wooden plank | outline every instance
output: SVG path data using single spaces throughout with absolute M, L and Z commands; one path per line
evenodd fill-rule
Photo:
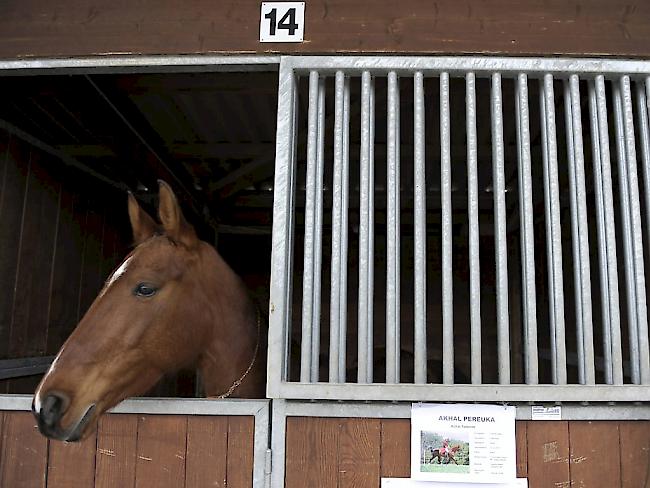
M 339 488 L 354 488 L 376 486 L 380 485 L 381 445 L 381 419 L 349 418 L 342 419 L 339 444 Z
M 569 421 L 570 469 L 572 486 L 597 486 L 616 487 L 620 486 L 620 445 L 618 427 L 618 422 L 611 421 Z
M 646 487 L 650 477 L 650 421 L 628 421 L 619 423 L 620 443 L 620 450 L 621 488 L 627 488 Z
M 650 49 L 646 41 L 650 36 L 650 5 L 643 0 L 579 0 L 573 3 L 562 0 L 531 1 L 497 0 L 478 2 L 471 0 L 439 0 L 432 5 L 418 0 L 403 0 L 397 10 L 391 0 L 359 0 L 352 2 L 341 0 L 310 0 L 306 13 L 305 42 L 292 44 L 258 43 L 260 4 L 255 0 L 224 0 L 216 10 L 207 0 L 148 0 L 137 2 L 118 0 L 110 5 L 98 1 L 66 0 L 51 2 L 44 0 L 0 3 L 0 58 L 64 56 L 80 56 L 120 52 L 162 54 L 239 52 L 244 53 L 325 53 L 346 52 L 449 53 L 566 54 L 606 54 L 648 57 Z
M 252 486 L 254 435 L 254 417 L 250 416 L 233 416 L 229 418 L 228 428 L 227 479 L 227 486 L 230 488 L 243 488 Z
M 22 219 L 29 161 L 29 153 L 25 146 L 16 139 L 11 139 L 6 160 L 4 178 L 4 186 L 0 203 L 0 252 L 0 288 L 6 291 L 0 294 L 0 357 L 7 358 L 9 350 L 10 326 L 11 325 L 14 299 Z
M 38 432 L 34 418 L 30 412 L 5 412 L 5 416 L 2 449 L 2 455 L 0 469 L 0 486 L 15 488 L 32 488 L 45 487 L 46 481 L 47 446 L 48 440 Z
M 50 441 L 47 474 L 47 488 L 93 488 L 95 484 L 95 459 L 97 443 L 97 433 L 93 432 L 90 436 L 80 442 L 66 443 L 59 441 Z
M 85 236 L 79 301 L 78 320 L 81 319 L 96 297 L 100 290 L 103 283 L 102 270 L 102 249 L 103 233 L 104 203 L 92 197 L 87 201 L 86 218 L 84 228 Z
M 285 488 L 301 488 L 315 486 L 322 488 L 336 488 L 338 483 L 338 454 L 340 423 L 339 419 L 321 418 L 288 417 L 286 428 L 286 455 Z
M 228 418 L 216 416 L 188 416 L 187 439 L 186 468 L 185 487 L 199 487 L 206 486 L 225 487 L 227 479 L 228 429 Z
M 112 414 L 102 416 L 99 421 L 97 439 L 95 482 L 95 488 L 130 487 L 135 485 L 136 448 L 138 424 L 138 416 L 133 414 Z
M 187 417 L 178 415 L 140 415 L 138 419 L 138 431 L 135 487 L 180 488 L 185 486 L 185 465 Z
M 42 153 L 32 149 L 25 198 L 20 240 L 16 283 L 10 335 L 10 356 L 15 357 L 27 357 L 44 355 L 46 346 L 50 293 L 55 236 L 57 227 L 60 185 L 45 168 L 44 164 L 50 164 Z M 12 393 L 32 393 L 39 380 L 38 376 L 12 380 L 10 388 Z
M 517 477 L 523 478 L 527 477 L 527 467 L 528 463 L 527 454 L 528 445 L 527 440 L 527 421 L 516 421 L 516 463 Z
M 409 419 L 383 419 L 381 423 L 381 477 L 410 477 L 410 440 L 411 431 Z
M 85 206 L 81 214 L 81 197 L 70 184 L 64 183 L 61 193 L 61 201 L 53 272 L 48 334 L 46 350 L 47 354 L 56 354 L 60 348 L 77 324 L 84 243 Z
M 532 421 L 527 424 L 528 453 L 527 451 L 529 487 L 561 486 L 570 486 L 569 463 L 569 442 L 568 421 Z

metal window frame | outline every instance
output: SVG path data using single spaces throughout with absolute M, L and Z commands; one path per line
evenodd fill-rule
M 537 386 L 537 373 L 534 364 L 527 364 L 527 381 L 532 384 L 510 384 L 507 340 L 500 341 L 499 367 L 501 384 L 444 385 L 430 384 L 371 384 L 338 382 L 324 383 L 313 382 L 313 372 L 302 377 L 300 382 L 288 382 L 288 346 L 291 334 L 290 307 L 293 246 L 293 203 L 295 198 L 296 138 L 295 111 L 298 77 L 314 73 L 332 77 L 342 72 L 362 79 L 362 88 L 368 75 L 388 76 L 388 131 L 391 132 L 391 76 L 403 74 L 411 77 L 436 76 L 441 78 L 441 102 L 443 98 L 443 78 L 472 74 L 471 82 L 477 77 L 492 79 L 492 110 L 499 122 L 501 109 L 501 76 L 514 79 L 517 85 L 518 103 L 523 104 L 523 96 L 527 94 L 527 77 L 539 79 L 544 88 L 540 94 L 542 106 L 548 105 L 553 79 L 566 81 L 565 95 L 570 104 L 572 134 L 581 139 L 569 149 L 578 155 L 578 177 L 584 181 L 582 137 L 577 102 L 578 78 L 623 81 L 629 95 L 629 79 L 644 81 L 650 72 L 650 61 L 622 60 L 482 57 L 348 56 L 293 56 L 281 58 L 279 77 L 276 166 L 273 220 L 267 396 L 276 399 L 458 401 L 503 401 L 518 402 L 537 401 L 562 402 L 650 401 L 650 384 L 593 384 L 593 365 L 588 368 L 580 384 L 566 384 L 565 350 L 553 357 L 555 384 Z M 556 165 L 555 114 L 546 112 L 544 118 L 544 135 L 545 140 L 543 149 L 547 198 L 557 199 L 557 167 L 548 168 L 549 161 Z M 529 146 L 526 114 L 517 122 L 520 157 L 529 168 Z M 561 341 L 564 336 L 564 323 L 555 317 L 553 339 Z M 627 95 L 624 99 L 626 135 L 630 130 L 630 99 Z M 534 337 L 537 326 L 532 319 L 527 322 L 527 334 Z M 497 136 L 494 159 L 498 164 L 503 158 Z M 586 210 L 582 199 L 574 205 L 576 214 L 583 215 Z M 499 322 L 507 323 L 507 302 L 502 309 Z M 576 251 L 583 258 L 588 249 L 583 241 Z M 557 236 L 553 235 L 553 253 L 558 259 Z M 588 348 L 583 362 L 585 367 L 593 355 Z M 548 265 L 554 272 L 561 261 L 555 260 Z M 588 285 L 587 274 L 579 276 L 581 284 Z M 531 271 L 531 260 L 522 260 L 522 264 Z M 505 339 L 508 332 L 501 323 L 501 334 Z M 585 326 L 587 342 L 591 336 L 589 327 Z M 497 264 L 506 280 L 508 272 Z M 530 242 L 530 228 L 523 238 Z M 500 133 L 499 126 L 495 128 L 493 115 L 493 132 Z M 389 147 L 389 168 L 393 156 Z M 550 224 L 557 228 L 557 218 Z M 391 341 L 387 333 L 387 348 Z M 524 275 L 524 282 L 532 279 Z M 312 382 L 304 381 L 309 376 Z
M 211 399 L 143 398 L 126 399 L 108 412 L 112 414 L 184 415 L 219 416 L 254 416 L 253 481 L 253 488 L 263 488 L 269 486 L 270 469 L 267 461 L 270 430 L 270 400 Z M 0 411 L 31 411 L 32 395 L 0 395 Z

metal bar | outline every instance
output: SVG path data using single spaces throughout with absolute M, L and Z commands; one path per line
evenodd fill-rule
M 370 165 L 369 172 L 369 209 L 368 222 L 370 233 L 369 232 L 368 250 L 369 258 L 368 274 L 369 290 L 368 288 L 369 297 L 368 320 L 369 324 L 367 342 L 367 374 L 369 383 L 373 383 L 374 373 L 374 309 L 373 307 L 374 295 L 374 215 L 375 161 L 374 147 L 375 139 L 375 90 L 374 83 L 371 82 L 370 89 L 370 142 L 369 161 Z
M 300 381 L 305 382 L 311 381 L 312 349 L 313 309 L 315 296 L 313 288 L 314 282 L 314 249 L 316 184 L 318 141 L 318 94 L 319 76 L 317 70 L 310 71 L 309 80 L 307 154 L 305 216 L 304 251 L 302 306 L 301 364 L 300 373 Z
M 312 343 L 311 362 L 311 382 L 319 382 L 320 362 L 320 333 L 321 299 L 322 253 L 323 204 L 324 143 L 325 131 L 325 79 L 320 77 L 318 88 L 318 120 L 317 153 L 315 217 L 314 226 L 314 242 L 313 246 L 314 252 L 313 264 L 314 268 L 313 290 L 314 294 L 313 305 L 312 331 L 311 336 Z
M 336 384 L 323 383 L 319 384 L 283 383 L 280 392 L 284 398 L 311 400 L 322 400 L 395 401 L 396 397 L 401 401 L 422 401 L 445 402 L 449 401 L 476 402 L 594 402 L 598 403 L 613 402 L 650 402 L 650 389 L 645 385 L 552 385 L 548 384 L 538 385 L 529 385 L 513 384 L 505 385 L 485 384 L 481 385 L 457 384 L 452 387 L 447 385 L 433 384 Z
M 342 267 L 342 241 L 343 237 L 342 228 L 344 169 L 344 125 L 345 110 L 344 106 L 345 76 L 342 71 L 337 71 L 335 81 L 335 104 L 334 137 L 333 188 L 332 225 L 331 278 L 330 309 L 330 336 L 329 359 L 329 381 L 332 383 L 340 381 L 340 367 L 339 354 L 340 356 L 341 308 L 347 304 L 341 304 L 342 294 L 341 290 L 342 282 L 339 275 Z
M 546 225 L 549 307 L 549 313 L 551 348 L 554 353 L 552 357 L 553 384 L 566 384 L 567 380 L 563 280 L 560 203 L 555 112 L 555 100 L 552 74 L 545 74 L 540 92 L 542 143 Z
M 493 73 L 491 79 L 492 83 L 491 88 L 492 153 L 493 161 L 493 188 L 495 223 L 496 284 L 498 358 L 499 384 L 510 384 L 510 352 L 509 329 L 508 298 L 507 242 L 504 161 L 503 121 L 502 107 L 501 74 Z
M 623 366 L 621 344 L 620 315 L 614 214 L 608 125 L 604 77 L 600 75 L 589 83 L 589 105 L 592 124 L 591 129 L 593 151 L 594 185 L 595 194 L 600 272 L 604 362 L 605 368 L 605 383 L 610 384 L 623 384 Z
M 408 403 L 392 403 L 375 402 L 371 403 L 359 402 L 315 402 L 293 401 L 287 403 L 285 412 L 287 416 L 312 417 L 319 417 L 326 416 L 330 417 L 373 418 L 402 418 L 407 419 L 411 418 L 412 405 Z M 565 404 L 561 406 L 561 420 L 645 420 L 650 419 L 650 409 L 643 405 L 626 404 L 612 405 L 599 405 Z M 516 420 L 531 420 L 532 405 L 516 405 Z
M 638 180 L 634 125 L 633 104 L 629 76 L 625 75 L 620 79 L 623 112 L 627 169 L 627 179 L 630 214 L 632 229 L 637 230 L 632 233 L 632 254 L 636 299 L 635 303 L 637 320 L 637 332 L 639 344 L 640 380 L 642 384 L 650 384 L 650 347 L 648 335 L 648 321 L 644 265 L 641 212 Z
M 425 170 L 425 128 L 424 105 L 424 80 L 421 72 L 415 72 L 414 77 L 414 230 L 414 360 L 414 383 L 427 383 L 426 312 L 426 193 Z
M 357 382 L 362 383 L 370 382 L 368 378 L 368 331 L 373 322 L 369 318 L 369 310 L 372 306 L 372 293 L 368 291 L 372 288 L 372 284 L 369 280 L 369 269 L 372 258 L 369 251 L 369 242 L 372 237 L 372 230 L 369 224 L 370 212 L 370 193 L 374 190 L 370 185 L 370 147 L 373 142 L 370 138 L 370 117 L 371 113 L 370 104 L 370 94 L 372 79 L 369 72 L 365 71 L 362 76 L 361 83 L 361 134 L 360 157 L 360 188 L 359 243 L 359 284 L 358 307 L 358 363 Z
M 468 203 L 470 274 L 470 306 L 471 348 L 471 384 L 482 384 L 481 348 L 481 318 L 480 314 L 481 298 L 480 263 L 480 248 L 478 170 L 477 130 L 476 123 L 476 89 L 475 74 L 471 72 L 466 74 L 466 116 L 467 150 L 468 198 Z
M 487 56 L 318 56 L 297 56 L 284 59 L 299 72 L 305 72 L 311 69 L 318 68 L 320 72 L 332 73 L 343 68 L 350 76 L 359 76 L 365 69 L 374 74 L 385 76 L 392 70 L 398 75 L 411 75 L 415 71 L 422 71 L 424 76 L 434 76 L 443 70 L 453 76 L 464 76 L 465 72 L 473 71 L 477 76 L 488 77 L 497 71 L 504 76 L 515 76 L 522 72 L 527 74 L 550 73 L 561 75 L 576 73 L 614 75 L 623 73 L 646 76 L 650 71 L 650 62 L 646 61 L 589 59 L 584 58 L 497 57 Z
M 626 137 L 624 125 L 623 104 L 620 82 L 613 82 L 612 86 L 613 90 L 615 130 L 617 144 L 619 191 L 619 196 L 621 215 L 621 225 L 623 236 L 623 243 L 626 289 L 627 316 L 629 344 L 630 348 L 629 352 L 632 383 L 638 384 L 641 382 L 637 317 L 635 275 L 634 274 L 633 233 L 628 181 L 627 173 L 628 169 L 626 145 Z
M 397 74 L 391 71 L 388 75 L 388 84 L 387 103 L 388 107 L 387 128 L 387 237 L 386 308 L 386 383 L 398 383 L 400 379 L 399 368 L 400 343 L 399 338 L 400 317 L 399 312 L 399 265 L 400 259 L 398 242 L 400 237 L 399 232 L 399 145 L 400 141 L 399 130 L 399 90 Z
M 536 305 L 534 239 L 533 195 L 531 167 L 528 94 L 527 75 L 519 74 L 516 83 L 516 96 L 515 100 L 517 125 L 518 159 L 519 195 L 520 223 L 523 299 L 523 308 L 526 384 L 538 384 L 537 323 L 536 316 Z
M 638 81 L 637 85 L 639 117 L 641 121 L 640 130 L 642 144 L 643 158 L 643 170 L 645 203 L 646 207 L 646 221 L 647 243 L 650 243 L 650 126 L 649 116 L 650 108 L 650 76 L 645 78 L 644 82 Z
M 77 57 L 65 59 L 29 59 L 12 61 L 8 60 L 0 61 L 0 70 L 2 76 L 13 75 L 91 74 L 112 73 L 145 73 L 149 72 L 158 73 L 187 72 L 240 72 L 263 71 L 276 71 L 282 57 L 271 55 L 215 55 L 209 56 L 185 55 L 169 56 L 165 55 L 145 56 L 136 55 L 126 56 L 109 56 Z
M 452 259 L 452 237 L 451 174 L 450 114 L 449 74 L 443 71 L 440 75 L 440 107 L 441 181 L 440 186 L 441 192 L 442 232 L 442 308 L 443 330 L 443 384 L 454 384 L 454 353 L 453 330 L 453 282 Z
M 340 282 L 339 321 L 339 382 L 346 382 L 346 376 L 347 306 L 348 292 L 347 280 L 348 266 L 348 234 L 349 178 L 349 130 L 350 108 L 350 79 L 345 76 L 344 81 L 343 119 L 342 162 L 341 214 L 341 246 L 340 250 L 341 256 L 339 275 Z
M 373 72 L 395 70 L 398 74 L 422 70 L 425 76 L 433 75 L 442 70 L 446 70 L 454 75 L 462 75 L 469 70 L 485 76 L 497 71 L 508 74 L 543 72 L 562 74 L 574 73 L 631 74 L 647 75 L 650 70 L 650 63 L 646 61 L 628 60 L 606 60 L 586 58 L 493 57 L 489 56 L 438 56 L 434 57 L 414 56 L 365 57 L 357 56 L 302 56 L 288 57 L 256 55 L 214 55 L 142 56 L 138 55 L 122 56 L 101 56 L 60 59 L 29 59 L 0 61 L 0 69 L 3 75 L 46 74 L 84 73 L 171 72 L 261 71 L 276 70 L 277 64 L 282 62 L 295 69 L 305 71 L 320 67 L 326 68 L 330 71 L 341 69 L 350 69 L 350 74 L 359 76 L 364 69 Z
M 267 393 L 272 396 L 277 392 L 281 382 L 289 378 L 289 359 L 290 349 L 292 274 L 294 191 L 294 176 L 296 163 L 295 152 L 296 139 L 297 85 L 294 72 L 287 64 L 281 66 L 279 78 L 276 149 L 276 165 L 274 187 L 275 196 L 273 205 L 272 254 L 270 287 L 268 365 L 267 372 Z
M 591 290 L 586 193 L 584 166 L 584 158 L 580 101 L 579 80 L 578 75 L 571 75 L 568 82 L 565 82 L 565 109 L 566 117 L 570 189 L 572 232 L 576 309 L 576 329 L 578 354 L 580 361 L 579 368 L 579 380 L 581 384 L 595 384 Z

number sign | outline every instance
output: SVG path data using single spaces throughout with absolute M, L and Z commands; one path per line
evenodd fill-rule
M 261 5 L 260 28 L 260 42 L 302 42 L 304 33 L 304 24 L 305 2 L 263 2 Z

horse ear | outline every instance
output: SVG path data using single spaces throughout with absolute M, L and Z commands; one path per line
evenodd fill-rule
M 179 205 L 176 197 L 170 186 L 162 180 L 158 180 L 159 186 L 159 207 L 158 209 L 159 217 L 166 235 L 174 241 L 181 243 L 189 247 L 195 245 L 198 240 L 194 229 L 185 219 Z
M 157 230 L 157 226 L 154 220 L 141 208 L 133 194 L 129 191 L 128 196 L 128 211 L 134 238 L 134 243 L 137 245 L 143 242 L 153 236 Z

